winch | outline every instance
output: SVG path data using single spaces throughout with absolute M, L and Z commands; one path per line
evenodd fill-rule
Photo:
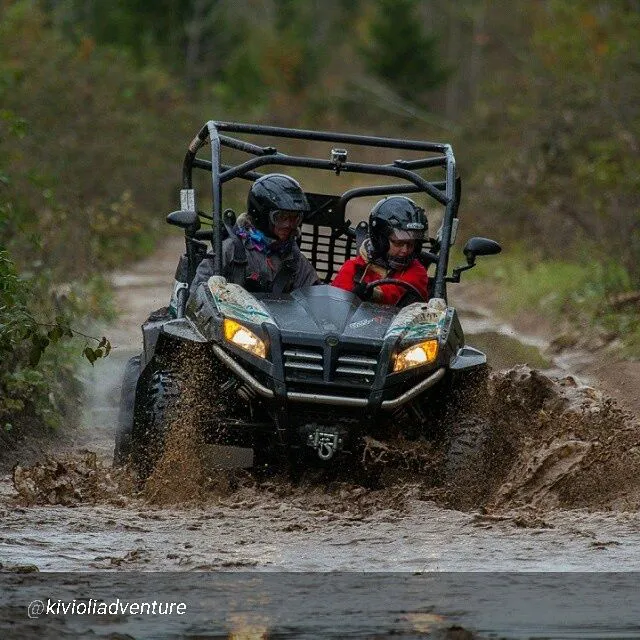
M 343 447 L 343 437 L 339 430 L 335 429 L 330 429 L 326 428 L 316 428 L 313 432 L 308 434 L 307 439 L 307 445 L 315 449 L 319 458 L 324 461 L 330 460 L 334 455 L 338 451 Z

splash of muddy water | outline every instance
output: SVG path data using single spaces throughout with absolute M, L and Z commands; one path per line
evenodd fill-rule
M 638 460 L 634 445 L 638 425 L 591 389 L 579 387 L 569 378 L 557 383 L 526 367 L 492 375 L 481 414 L 490 432 L 483 455 L 485 481 L 479 486 L 443 486 L 437 472 L 443 453 L 429 443 L 372 442 L 367 466 L 376 468 L 376 487 L 343 474 L 309 473 L 294 484 L 285 477 L 259 479 L 245 472 L 224 472 L 207 477 L 194 449 L 173 448 L 144 493 L 125 475 L 114 473 L 107 461 L 85 452 L 14 470 L 12 493 L 5 486 L 3 560 L 11 564 L 33 564 L 42 569 L 218 569 L 223 568 L 393 570 L 580 569 L 638 567 L 638 519 L 634 512 L 638 497 Z

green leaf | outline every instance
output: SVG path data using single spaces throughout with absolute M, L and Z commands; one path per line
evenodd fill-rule
M 32 345 L 29 354 L 29 363 L 31 367 L 35 367 L 39 362 L 43 353 L 50 343 L 49 338 L 34 331 L 31 334 Z
M 97 358 L 94 351 L 91 347 L 87 346 L 83 351 L 83 354 L 90 363 L 93 367 L 93 365 Z
M 62 327 L 58 325 L 56 325 L 46 334 L 52 343 L 57 343 L 63 335 L 64 331 Z
M 55 320 L 57 327 L 59 327 L 62 332 L 62 336 L 72 338 L 73 336 L 73 332 L 70 326 L 69 320 L 63 315 L 58 315 Z
M 29 352 L 29 365 L 34 368 L 39 362 L 43 352 L 43 349 L 38 342 L 34 342 Z
M 20 340 L 26 340 L 33 337 L 35 330 L 33 326 L 26 325 L 19 330 L 17 334 Z

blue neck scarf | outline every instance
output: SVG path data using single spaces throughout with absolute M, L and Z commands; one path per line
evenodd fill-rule
M 251 225 L 246 224 L 244 225 L 235 225 L 234 232 L 247 243 L 247 248 L 269 255 L 277 254 L 281 257 L 287 255 L 292 251 L 294 239 L 292 238 L 283 242 L 266 236 L 263 232 Z

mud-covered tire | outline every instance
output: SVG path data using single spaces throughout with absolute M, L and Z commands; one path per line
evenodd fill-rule
M 121 390 L 114 449 L 113 466 L 119 467 L 125 465 L 129 462 L 132 450 L 132 432 L 133 426 L 136 388 L 140 373 L 141 355 L 137 355 L 129 359 L 125 367 Z
M 171 437 L 171 447 L 182 447 L 181 441 L 187 439 L 202 444 L 244 446 L 235 439 L 244 435 L 241 428 L 237 435 L 226 436 L 219 423 L 232 419 L 248 419 L 250 415 L 238 410 L 238 400 L 232 397 L 232 392 L 223 390 L 223 384 L 230 375 L 222 369 L 214 371 L 215 361 L 192 348 L 192 351 L 159 360 L 151 365 L 152 369 L 143 373 L 136 394 L 136 406 L 132 439 L 132 460 L 139 479 L 144 481 L 151 475 L 163 456 L 168 438 Z M 184 442 L 184 446 L 190 446 L 190 442 Z M 215 388 L 218 392 L 212 393 Z
M 176 371 L 169 369 L 157 369 L 152 372 L 147 382 L 137 389 L 136 400 L 141 406 L 135 415 L 132 433 L 131 451 L 133 463 L 140 479 L 145 480 L 152 472 L 163 453 L 165 440 L 180 393 L 180 380 Z
M 453 374 L 449 371 L 439 385 L 431 401 L 430 412 L 432 417 L 437 424 L 440 432 L 446 434 L 448 430 L 448 425 L 456 422 L 461 414 L 469 414 L 474 412 L 474 405 L 479 405 L 486 393 L 490 368 L 484 365 L 465 372 Z
M 479 417 L 467 417 L 449 426 L 447 435 L 445 459 L 444 465 L 445 477 L 448 481 L 458 481 L 479 474 L 484 464 L 484 459 L 488 439 L 487 424 Z
M 487 462 L 487 452 L 490 439 L 490 425 L 486 416 L 487 383 L 489 375 L 489 368 L 484 366 L 459 376 L 450 390 L 451 394 L 449 404 L 444 414 L 444 454 L 442 474 L 445 485 L 452 493 L 453 503 L 459 507 L 471 506 L 486 492 Z

